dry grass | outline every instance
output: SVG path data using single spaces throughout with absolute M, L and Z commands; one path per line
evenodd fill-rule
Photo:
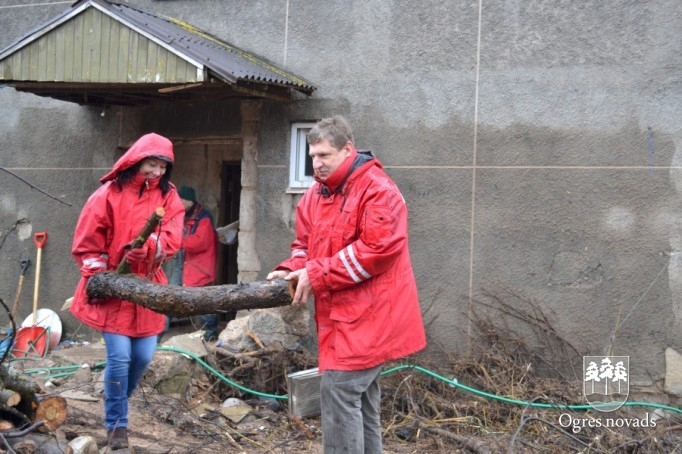
M 463 358 L 444 354 L 445 360 L 432 365 L 420 361 L 418 366 L 389 373 L 382 378 L 382 418 L 385 445 L 388 452 L 506 452 L 510 453 L 571 452 L 610 453 L 614 452 L 663 453 L 682 452 L 682 418 L 679 413 L 657 411 L 649 407 L 624 407 L 613 413 L 604 413 L 591 409 L 571 410 L 566 405 L 582 403 L 582 354 L 551 325 L 552 314 L 546 314 L 541 305 L 507 289 L 484 291 L 474 320 L 475 334 L 472 353 Z M 245 373 L 244 358 L 237 360 L 235 355 L 224 356 L 218 360 L 227 375 L 240 370 L 242 381 L 258 376 L 253 385 L 276 382 L 285 370 L 299 370 L 313 367 L 310 358 L 281 351 L 259 357 L 255 373 Z M 299 420 L 286 418 L 276 431 L 280 449 L 293 441 L 315 443 L 319 438 L 319 421 L 315 419 Z M 448 380 L 456 376 L 458 383 L 508 401 L 479 395 L 452 385 Z M 580 421 L 580 431 L 574 430 L 572 421 Z M 263 379 L 263 370 L 272 372 L 270 379 Z M 606 427 L 609 419 L 622 427 Z M 405 363 L 386 365 L 385 371 Z M 535 404 L 547 405 L 551 408 L 537 408 Z M 655 427 L 651 427 L 651 419 L 655 419 Z
M 609 453 L 615 452 L 662 453 L 682 452 L 682 414 L 673 412 L 661 412 L 649 407 L 623 407 L 612 414 L 591 410 L 572 410 L 566 407 L 570 404 L 582 404 L 582 358 L 578 351 L 552 327 L 551 320 L 538 303 L 507 290 L 483 291 L 484 301 L 478 301 L 478 307 L 487 309 L 475 314 L 474 326 L 476 331 L 473 352 L 466 357 L 451 357 L 429 368 L 444 377 L 456 377 L 458 382 L 489 394 L 521 402 L 511 403 L 461 390 L 442 380 L 421 372 L 405 370 L 386 377 L 383 383 L 384 399 L 381 407 L 386 439 L 394 438 L 416 444 L 419 452 L 506 452 L 511 453 L 572 452 Z M 521 403 L 546 404 L 551 408 L 539 408 Z M 604 427 L 610 423 L 624 425 L 629 423 L 632 427 Z M 574 430 L 570 421 L 578 420 L 580 431 Z M 651 427 L 651 419 L 656 419 L 655 427 Z

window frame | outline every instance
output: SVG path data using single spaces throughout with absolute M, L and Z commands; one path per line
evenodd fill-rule
M 289 177 L 289 187 L 287 192 L 299 193 L 304 192 L 314 183 L 313 175 L 309 176 L 305 175 L 306 159 L 308 159 L 306 135 L 316 122 L 294 122 L 291 126 Z

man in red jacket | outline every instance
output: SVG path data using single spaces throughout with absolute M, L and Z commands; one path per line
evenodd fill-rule
M 319 369 L 323 373 L 321 381 L 321 417 L 324 454 L 347 453 L 382 453 L 380 414 L 380 373 L 385 362 L 401 358 L 422 350 L 427 344 L 408 247 L 407 207 L 399 189 L 384 171 L 380 162 L 369 152 L 355 150 L 351 128 L 342 116 L 320 120 L 307 136 L 316 181 L 298 203 L 296 213 L 296 237 L 291 246 L 291 256 L 268 275 L 266 279 L 283 278 L 297 283 L 292 306 L 305 305 L 310 296 L 314 296 L 319 350 Z

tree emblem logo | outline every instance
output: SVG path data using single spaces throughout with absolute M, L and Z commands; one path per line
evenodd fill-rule
M 629 392 L 629 356 L 583 356 L 583 393 L 587 401 L 594 409 L 604 412 L 610 412 L 619 409 L 627 400 Z

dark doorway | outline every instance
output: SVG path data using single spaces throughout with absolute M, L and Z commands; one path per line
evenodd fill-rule
M 239 220 L 239 215 L 241 184 L 241 163 L 236 161 L 223 162 L 221 174 L 221 198 L 220 215 L 221 225 L 226 225 Z M 234 284 L 238 283 L 238 271 L 237 258 L 238 240 L 230 245 L 220 244 L 219 248 L 220 260 L 219 258 L 218 284 Z

